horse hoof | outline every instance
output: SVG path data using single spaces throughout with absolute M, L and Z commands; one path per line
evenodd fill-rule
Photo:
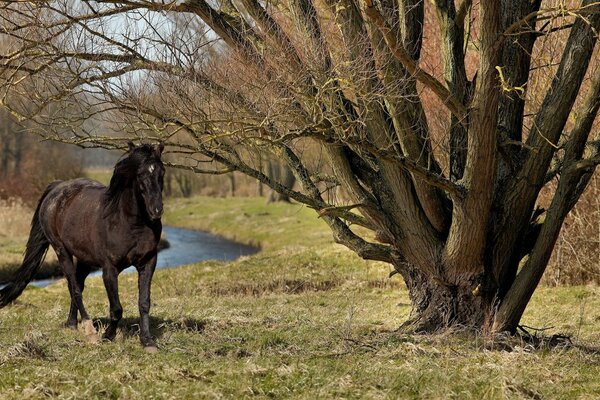
M 150 354 L 154 354 L 158 353 L 158 349 L 157 347 L 153 345 L 148 345 L 150 346 L 144 346 L 144 351 Z

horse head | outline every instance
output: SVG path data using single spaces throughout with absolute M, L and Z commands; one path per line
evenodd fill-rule
M 162 194 L 165 169 L 161 157 L 164 147 L 162 140 L 158 145 L 154 146 L 144 144 L 136 147 L 133 143 L 129 142 L 129 158 L 134 158 L 136 167 L 134 184 L 141 195 L 148 216 L 154 221 L 160 219 L 163 213 L 163 205 Z

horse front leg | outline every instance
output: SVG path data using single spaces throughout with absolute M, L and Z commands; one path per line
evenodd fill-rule
M 116 335 L 119 322 L 122 318 L 123 310 L 119 297 L 118 288 L 118 271 L 113 265 L 108 265 L 103 268 L 103 273 L 102 275 L 107 294 L 109 301 L 109 308 L 110 322 L 104 333 L 103 338 L 112 341 Z
M 137 267 L 138 271 L 138 278 L 139 300 L 138 302 L 140 315 L 140 340 L 146 351 L 153 353 L 157 351 L 157 347 L 150 333 L 150 325 L 149 314 L 151 303 L 151 283 L 157 260 L 157 255 L 155 252 L 148 261 Z

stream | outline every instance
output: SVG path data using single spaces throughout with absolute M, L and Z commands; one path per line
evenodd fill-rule
M 208 260 L 232 261 L 242 256 L 255 254 L 259 249 L 216 236 L 210 233 L 168 226 L 163 226 L 163 232 L 166 238 L 169 243 L 169 247 L 160 251 L 158 255 L 157 265 L 156 269 L 161 269 L 172 268 L 197 262 Z M 54 279 L 35 280 L 29 284 L 39 287 L 44 287 L 55 282 L 61 278 L 52 278 Z M 102 270 L 91 272 L 89 277 L 101 276 Z M 121 273 L 128 273 L 136 271 L 134 267 L 129 267 Z

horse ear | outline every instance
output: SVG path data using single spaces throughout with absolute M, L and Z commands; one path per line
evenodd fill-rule
M 157 146 L 155 146 L 155 153 L 158 158 L 160 158 L 164 149 L 164 141 L 161 140 Z
M 127 143 L 128 147 L 128 150 L 129 152 L 133 150 L 135 147 L 134 143 L 132 141 L 128 141 Z

